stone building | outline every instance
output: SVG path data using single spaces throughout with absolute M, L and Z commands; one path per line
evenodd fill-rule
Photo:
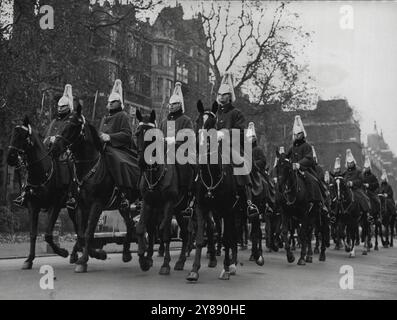
M 395 192 L 397 192 L 397 157 L 390 149 L 387 143 L 385 142 L 382 131 L 379 132 L 375 122 L 373 132 L 367 135 L 367 143 L 365 153 L 370 157 L 372 170 L 377 177 L 380 178 L 382 174 L 382 169 L 385 169 L 388 175 L 388 179 L 390 184 Z
M 292 131 L 295 115 L 300 115 L 308 135 L 307 141 L 314 146 L 317 154 L 320 166 L 325 170 L 332 170 L 336 156 L 340 156 L 342 161 L 342 166 L 344 165 L 346 149 L 350 148 L 360 167 L 363 163 L 363 157 L 362 146 L 360 136 L 360 126 L 357 120 L 354 120 L 353 111 L 346 100 L 337 99 L 339 100 L 322 100 L 318 101 L 316 108 L 312 110 L 292 111 L 284 111 L 279 105 L 260 106 L 253 108 L 244 108 L 248 121 L 255 122 L 259 139 L 259 143 L 264 147 L 270 166 L 273 165 L 275 157 L 275 150 L 282 146 L 288 150 L 292 143 Z

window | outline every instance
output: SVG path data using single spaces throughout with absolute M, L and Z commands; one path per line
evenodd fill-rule
M 342 140 L 343 138 L 343 134 L 342 129 L 338 128 L 337 130 L 336 128 L 336 140 Z
M 141 93 L 145 95 L 146 96 L 150 96 L 151 90 L 150 79 L 151 78 L 145 75 L 141 75 L 140 80 Z
M 110 29 L 110 40 L 111 46 L 115 46 L 116 45 L 117 37 L 117 30 L 113 29 Z
M 117 66 L 115 64 L 111 63 L 109 63 L 109 81 L 113 84 L 117 77 Z
M 199 82 L 199 72 L 200 66 L 198 65 L 193 65 L 192 71 L 193 73 L 193 78 L 195 82 Z
M 163 55 L 164 47 L 162 46 L 158 46 L 157 49 L 157 64 L 161 66 L 165 65 L 163 63 Z
M 136 77 L 135 75 L 131 75 L 129 78 L 129 85 L 132 90 L 133 91 L 137 91 L 136 85 L 137 85 Z
M 156 87 L 156 95 L 157 97 L 161 97 L 162 96 L 163 88 L 163 78 L 159 77 L 157 78 Z
M 192 48 L 191 49 L 190 47 L 189 54 L 192 58 L 194 54 L 194 49 Z
M 172 66 L 173 50 L 172 48 L 168 47 L 167 54 L 167 66 L 170 67 Z
M 177 62 L 177 81 L 182 81 L 180 82 L 188 83 L 188 69 L 187 69 L 185 64 L 178 61 Z
M 171 96 L 173 92 L 173 81 L 168 79 L 166 81 L 166 87 L 165 91 L 167 99 L 168 100 Z

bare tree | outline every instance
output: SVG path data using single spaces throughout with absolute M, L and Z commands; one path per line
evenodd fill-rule
M 214 77 L 214 93 L 218 89 L 224 72 L 233 72 L 235 80 L 235 87 L 237 91 L 248 93 L 256 104 L 267 103 L 280 103 L 292 108 L 300 105 L 310 97 L 310 79 L 307 75 L 307 66 L 299 64 L 296 60 L 299 51 L 310 39 L 310 34 L 303 31 L 301 27 L 295 25 L 299 15 L 289 13 L 285 3 L 267 3 L 260 1 L 243 1 L 230 1 L 221 4 L 219 3 L 202 1 L 199 15 L 202 20 L 205 29 L 211 64 L 211 70 Z

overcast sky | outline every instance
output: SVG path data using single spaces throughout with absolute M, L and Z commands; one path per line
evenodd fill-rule
M 391 149 L 397 154 L 397 1 L 391 1 L 327 1 L 296 1 L 288 5 L 289 10 L 300 15 L 299 23 L 306 29 L 313 32 L 311 44 L 305 53 L 305 59 L 308 63 L 312 74 L 316 79 L 315 83 L 322 99 L 328 99 L 336 97 L 346 97 L 349 102 L 361 115 L 362 140 L 366 142 L 366 134 L 373 131 L 373 123 L 376 121 Z M 341 29 L 340 22 L 346 14 L 340 11 L 342 6 L 350 5 L 353 10 L 353 29 Z M 199 1 L 179 0 L 185 11 L 185 17 L 189 18 L 192 12 L 191 7 Z M 175 5 L 176 0 L 164 0 L 171 5 Z M 234 6 L 238 6 L 240 0 L 233 0 Z M 154 21 L 155 15 L 151 14 L 151 21 Z
M 391 149 L 397 154 L 397 5 L 397 1 L 343 1 L 339 2 L 329 1 L 297 1 L 288 5 L 290 11 L 297 12 L 300 16 L 299 23 L 309 31 L 313 31 L 311 44 L 305 54 L 312 73 L 316 80 L 315 84 L 322 99 L 329 99 L 335 97 L 346 97 L 351 105 L 361 114 L 362 139 L 366 144 L 366 134 L 373 131 L 373 122 L 377 122 L 379 128 L 383 129 L 384 136 Z M 341 22 L 346 16 L 346 11 L 341 12 L 341 6 L 351 5 L 353 12 L 353 29 L 341 29 Z M 187 18 L 189 14 L 188 10 L 194 2 L 190 1 L 179 1 L 185 8 Z

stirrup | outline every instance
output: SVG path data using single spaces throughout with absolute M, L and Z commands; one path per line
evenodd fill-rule
M 72 197 L 68 199 L 66 203 L 66 208 L 71 210 L 75 210 L 77 207 L 77 203 L 75 199 L 75 198 Z
M 249 200 L 247 202 L 247 216 L 249 220 L 251 220 L 259 216 L 259 212 L 258 207 Z
M 123 193 L 122 195 L 120 205 L 120 209 L 125 209 L 130 207 L 130 205 L 129 201 Z
M 26 203 L 25 195 L 24 193 L 22 194 L 12 201 L 14 204 L 20 207 L 25 207 Z

